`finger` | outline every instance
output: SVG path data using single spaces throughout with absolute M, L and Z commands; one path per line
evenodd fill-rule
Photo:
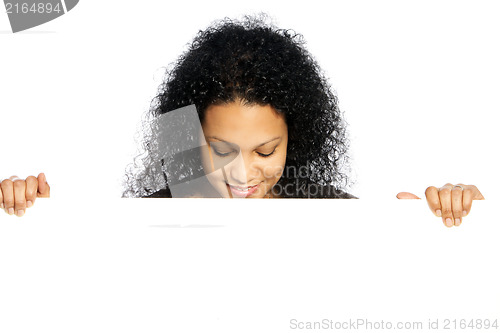
M 431 186 L 426 189 L 425 193 L 428 205 L 431 210 L 436 216 L 441 217 L 442 215 L 441 206 L 439 198 L 438 190 L 435 186 Z
M 441 206 L 442 216 L 443 223 L 448 227 L 454 226 L 453 225 L 453 217 L 451 201 L 451 190 L 450 186 L 445 186 L 440 189 L 438 193 Z
M 463 203 L 463 213 L 462 211 L 463 216 L 467 216 L 470 213 L 472 205 L 472 202 L 475 196 L 474 190 L 472 188 L 468 187 L 466 187 L 463 192 L 462 205 Z
M 397 194 L 397 198 L 400 199 L 420 199 L 419 197 L 414 194 L 407 192 L 401 192 Z
M 4 179 L 0 185 L 2 190 L 4 207 L 5 211 L 10 215 L 14 214 L 14 197 L 13 182 L 9 179 Z
M 26 206 L 27 208 L 32 207 L 35 202 L 37 196 L 38 188 L 38 180 L 37 178 L 33 176 L 29 176 L 26 180 Z
M 451 191 L 451 196 L 452 212 L 454 220 L 454 224 L 455 226 L 459 226 L 461 224 L 462 220 L 462 213 L 463 209 L 462 200 L 463 189 L 462 188 L 457 186 L 458 187 L 454 187 Z
M 14 191 L 15 211 L 16 215 L 20 217 L 23 216 L 26 210 L 26 182 L 23 180 L 19 179 L 15 181 L 14 182 Z
M 473 194 L 473 200 L 484 200 L 484 197 L 477 187 L 473 185 L 469 185 L 465 187 L 468 188 L 470 188 L 472 190 Z
M 50 196 L 50 187 L 47 182 L 46 177 L 44 173 L 40 173 L 38 176 L 38 192 L 37 196 L 40 197 L 45 198 L 49 198 Z

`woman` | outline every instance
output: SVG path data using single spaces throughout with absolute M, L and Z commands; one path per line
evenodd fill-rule
M 248 18 L 242 22 L 225 20 L 198 34 L 188 51 L 178 61 L 169 73 L 148 115 L 154 119 L 145 142 L 146 157 L 140 162 L 145 168 L 137 175 L 129 174 L 126 196 L 157 196 L 172 197 L 170 187 L 184 179 L 205 178 L 212 187 L 200 188 L 186 196 L 196 196 L 202 192 L 203 196 L 286 197 L 353 197 L 344 191 L 347 184 L 345 169 L 347 164 L 345 127 L 336 99 L 316 63 L 304 48 L 301 36 L 266 25 L 260 19 Z M 179 150 L 172 137 L 168 145 L 164 144 L 166 131 L 178 131 L 181 138 L 196 136 L 195 131 L 180 133 L 187 127 L 197 127 L 195 123 L 185 127 L 179 119 L 174 121 L 175 125 L 159 124 L 158 117 L 188 105 L 195 105 L 202 130 L 200 150 L 182 158 L 185 163 L 171 163 L 163 157 Z M 220 177 L 226 176 L 226 180 L 216 179 L 215 168 Z M 225 167 L 216 164 L 224 163 Z
M 290 31 L 277 29 L 255 18 L 248 18 L 242 22 L 224 20 L 199 33 L 188 50 L 168 73 L 148 115 L 143 155 L 136 158 L 127 175 L 127 189 L 123 196 L 134 197 L 229 197 L 252 198 L 355 198 L 347 192 L 347 142 L 344 123 L 337 103 L 337 99 L 313 58 L 305 49 L 302 37 Z M 431 209 L 448 226 L 459 225 L 463 216 L 469 214 L 473 199 L 483 199 L 475 186 L 445 184 L 442 188 L 429 187 L 425 194 Z M 38 178 L 3 180 L 0 194 L 0 203 L 7 213 L 22 216 L 26 208 L 32 205 L 36 196 L 49 196 L 50 189 L 42 173 Z M 399 193 L 398 198 L 418 198 L 410 193 Z
M 344 190 L 348 187 L 347 168 L 347 142 L 344 122 L 335 96 L 313 57 L 305 50 L 303 38 L 292 31 L 278 29 L 257 18 L 247 18 L 242 21 L 223 20 L 198 33 L 187 52 L 183 54 L 168 72 L 148 114 L 143 152 L 128 169 L 126 197 L 208 197 L 275 198 L 355 198 Z M 459 225 L 462 219 L 470 210 L 472 200 L 483 198 L 475 186 L 445 184 L 442 188 L 429 187 L 426 194 L 429 205 L 434 214 L 441 217 L 446 226 Z M 414 194 L 400 193 L 397 198 L 417 198 Z

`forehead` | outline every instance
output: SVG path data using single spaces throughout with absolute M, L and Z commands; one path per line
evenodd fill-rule
M 268 105 L 263 106 L 259 105 L 246 105 L 239 101 L 218 105 L 212 105 L 207 108 L 202 125 L 205 136 L 216 136 L 221 139 L 230 142 L 235 143 L 241 146 L 254 144 L 264 142 L 270 138 L 280 136 L 286 136 L 287 132 L 287 128 L 284 116 Z

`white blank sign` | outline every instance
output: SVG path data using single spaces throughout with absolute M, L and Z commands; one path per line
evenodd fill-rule
M 497 257 L 500 249 L 498 220 L 494 218 L 494 204 L 486 201 L 475 203 L 471 213 L 460 227 L 448 229 L 428 209 L 424 201 L 372 200 L 255 200 L 193 199 L 119 199 L 106 203 L 106 208 L 90 205 L 71 215 L 70 200 L 42 200 L 22 218 L 2 216 L 0 226 L 0 307 L 2 332 L 29 332 L 49 330 L 53 332 L 139 332 L 287 332 L 302 331 L 297 326 L 328 320 L 335 323 L 363 320 L 374 324 L 421 323 L 423 331 L 428 329 L 429 321 L 439 321 L 439 331 L 461 320 L 500 320 L 500 274 Z M 68 204 L 68 208 L 57 210 L 59 204 Z

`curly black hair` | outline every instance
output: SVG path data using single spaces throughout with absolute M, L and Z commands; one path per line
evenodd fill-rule
M 149 125 L 160 116 L 176 109 L 194 104 L 201 122 L 206 109 L 211 105 L 227 103 L 242 99 L 246 104 L 270 105 L 280 113 L 284 114 L 288 129 L 288 144 L 285 170 L 277 185 L 284 186 L 289 183 L 300 184 L 299 188 L 309 188 L 311 184 L 333 187 L 337 194 L 328 193 L 327 197 L 335 197 L 344 190 L 348 184 L 346 172 L 348 165 L 346 127 L 336 97 L 317 63 L 305 48 L 303 36 L 291 30 L 278 29 L 261 17 L 246 17 L 242 20 L 224 19 L 213 24 L 207 29 L 199 32 L 185 53 L 167 71 L 164 81 L 152 103 L 146 119 L 147 128 L 144 141 L 144 151 L 128 169 L 125 197 L 145 197 L 167 187 L 167 181 L 177 181 L 171 177 L 183 178 L 172 174 L 166 175 L 164 161 L 154 153 L 158 146 L 158 127 Z M 309 197 L 308 193 L 297 191 L 288 197 Z M 308 169 L 300 175 L 286 170 L 303 170 Z

